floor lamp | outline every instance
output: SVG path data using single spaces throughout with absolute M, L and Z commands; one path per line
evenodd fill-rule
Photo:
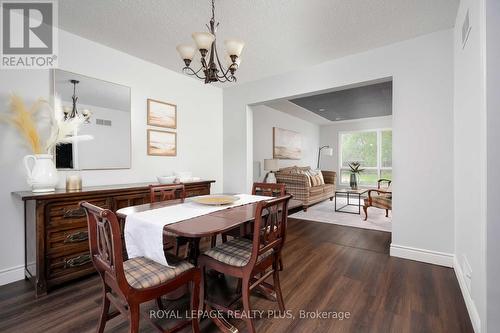
M 318 156 L 317 169 L 321 168 L 320 167 L 320 158 L 323 150 L 323 154 L 328 156 L 332 156 L 333 154 L 333 148 L 327 145 L 328 146 L 323 146 L 319 148 Z

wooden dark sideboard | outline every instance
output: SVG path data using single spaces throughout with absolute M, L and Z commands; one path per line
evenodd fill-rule
M 67 191 L 63 189 L 59 189 L 54 192 L 40 193 L 34 193 L 30 191 L 20 192 L 14 192 L 13 195 L 24 201 L 25 215 L 25 276 L 35 284 L 35 293 L 36 297 L 44 295 L 53 287 L 68 282 L 95 272 L 89 252 L 87 224 L 85 211 L 78 206 L 80 201 L 87 201 L 98 206 L 114 211 L 125 207 L 149 203 L 149 183 L 127 184 L 92 187 L 87 187 L 77 191 Z M 187 196 L 193 196 L 210 194 L 212 180 L 185 183 Z

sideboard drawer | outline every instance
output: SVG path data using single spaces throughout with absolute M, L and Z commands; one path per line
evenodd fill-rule
M 210 193 L 210 188 L 204 187 L 193 187 L 195 188 L 190 188 L 186 190 L 186 195 L 187 197 L 191 197 L 205 195 L 209 195 Z
M 51 279 L 56 278 L 60 278 L 67 275 L 79 275 L 80 272 L 82 276 L 94 271 L 94 270 L 90 254 L 88 250 L 83 252 L 52 258 L 47 258 L 47 265 L 48 277 Z
M 149 197 L 149 193 L 136 193 L 132 194 L 116 196 L 112 198 L 112 202 L 113 210 L 115 211 L 126 207 L 144 204 L 150 202 Z
M 88 238 L 88 229 L 86 223 L 83 226 L 67 228 L 63 228 L 47 229 L 46 233 L 47 255 L 52 256 L 60 254 L 68 254 L 85 251 L 88 251 L 89 247 Z
M 48 226 L 49 227 L 61 228 L 70 225 L 74 227 L 80 227 L 87 224 L 85 210 L 79 206 L 80 199 L 79 201 L 63 202 L 49 203 L 46 210 Z M 88 202 L 102 208 L 110 208 L 109 200 L 107 198 L 88 200 Z

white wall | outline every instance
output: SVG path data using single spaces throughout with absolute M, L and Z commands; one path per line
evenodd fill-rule
M 385 116 L 383 117 L 377 117 L 335 122 L 330 125 L 325 125 L 320 127 L 320 142 L 321 146 L 328 145 L 334 149 L 334 154 L 331 156 L 322 156 L 322 160 L 321 164 L 324 169 L 339 172 L 339 132 L 364 130 L 373 129 L 392 128 L 392 116 Z
M 460 4 L 455 25 L 454 44 L 455 77 L 454 84 L 454 121 L 455 209 L 455 255 L 457 276 L 462 282 L 462 289 L 475 330 L 485 331 L 486 286 L 485 267 L 486 169 L 485 161 L 486 157 L 485 145 L 486 135 L 486 124 L 484 104 L 484 77 L 483 22 L 483 1 L 469 0 L 463 0 Z M 462 24 L 467 10 L 469 10 L 471 30 L 466 46 L 462 48 Z M 470 283 L 467 280 L 467 262 L 472 271 Z
M 131 87 L 132 145 L 132 168 L 127 170 L 83 171 L 83 185 L 113 184 L 155 181 L 155 175 L 170 173 L 175 170 L 190 170 L 197 176 L 216 180 L 214 192 L 222 191 L 222 89 L 212 86 L 206 86 L 202 83 L 174 72 L 123 53 L 65 32 L 61 31 L 59 35 L 59 67 L 65 70 L 117 83 Z M 24 252 L 23 210 L 21 202 L 12 196 L 10 192 L 28 189 L 21 160 L 29 151 L 22 146 L 22 140 L 8 127 L 1 123 L 0 134 L 0 210 L 2 214 L 2 230 L 0 237 L 0 284 L 23 278 Z M 178 157 L 155 157 L 146 155 L 146 98 L 152 98 L 177 103 L 178 107 Z M 49 71 L 43 70 L 0 70 L 0 102 L 2 113 L 7 109 L 6 103 L 10 91 L 16 92 L 31 103 L 38 97 L 49 98 L 51 85 Z M 62 185 L 65 175 L 62 171 L 60 175 Z
M 485 9 L 486 17 L 486 89 L 487 97 L 486 101 L 487 143 L 487 249 L 486 257 L 487 273 L 487 324 L 488 332 L 500 332 L 500 262 L 499 258 L 500 250 L 500 220 L 497 207 L 500 200 L 500 193 L 499 189 L 500 181 L 500 150 L 498 145 L 500 141 L 500 95 L 498 91 L 500 84 L 500 43 L 498 43 L 498 33 L 500 29 L 500 2 L 496 0 L 487 0 Z
M 277 127 L 301 133 L 302 141 L 302 158 L 299 160 L 279 160 L 279 164 L 280 168 L 294 165 L 303 166 L 310 166 L 316 169 L 317 161 L 317 154 L 319 146 L 319 126 L 288 114 L 263 105 L 251 106 L 253 113 L 253 162 L 260 162 L 261 171 L 260 181 L 264 177 L 266 173 L 263 168 L 263 160 L 272 158 L 273 154 L 273 127 Z M 256 176 L 254 173 L 254 180 L 257 180 Z
M 454 247 L 453 204 L 453 171 L 439 172 L 435 170 L 450 170 L 453 166 L 453 30 L 448 30 L 431 34 L 292 72 L 224 89 L 224 190 L 230 192 L 249 190 L 252 182 L 252 159 L 247 157 L 252 150 L 252 141 L 247 127 L 249 116 L 248 105 L 283 98 L 389 77 L 393 78 L 393 177 L 394 183 L 393 246 L 399 246 L 399 251 L 391 253 L 409 257 L 413 252 L 411 248 L 425 249 L 431 252 L 418 252 L 419 259 L 451 265 Z
M 85 123 L 79 128 L 78 135 L 89 135 L 93 136 L 93 140 L 89 141 L 84 141 L 73 144 L 74 156 L 74 166 L 79 169 L 101 169 L 123 168 L 131 165 L 131 141 L 128 134 L 131 133 L 131 121 L 129 112 L 115 109 L 111 109 L 93 105 L 79 104 L 80 110 L 85 109 L 91 110 L 92 114 L 89 123 Z M 108 120 L 111 121 L 111 126 L 97 125 L 96 119 Z M 94 157 L 99 155 L 99 160 Z

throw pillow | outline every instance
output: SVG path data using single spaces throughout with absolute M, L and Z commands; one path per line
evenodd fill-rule
M 325 183 L 323 175 L 321 170 L 317 170 L 318 176 L 320 181 L 320 185 L 324 185 Z
M 312 184 L 312 180 L 310 174 L 308 172 L 300 170 L 297 171 L 298 174 L 302 174 L 306 176 L 309 188 L 310 187 L 315 185 Z
M 316 186 L 324 185 L 325 184 L 323 176 L 320 170 L 309 170 L 308 173 L 310 177 L 311 181 L 311 184 L 313 187 Z

